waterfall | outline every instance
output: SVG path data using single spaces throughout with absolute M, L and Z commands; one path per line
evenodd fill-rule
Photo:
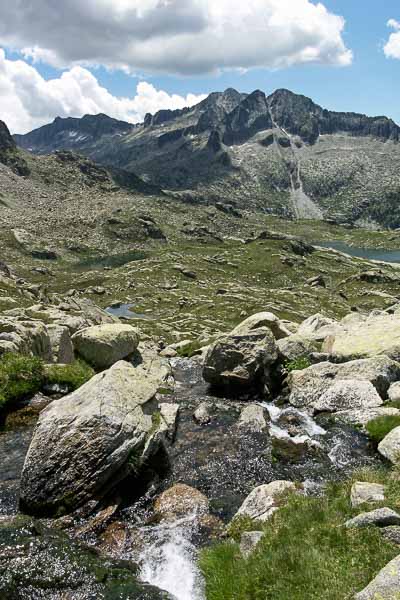
M 141 557 L 141 580 L 168 592 L 177 600 L 204 600 L 204 584 L 197 563 L 197 551 L 191 540 L 196 527 L 197 517 L 193 516 L 176 522 L 155 527 L 149 527 L 141 529 L 146 539 L 146 547 Z

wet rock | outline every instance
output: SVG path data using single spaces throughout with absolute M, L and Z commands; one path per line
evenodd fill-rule
M 313 404 L 314 413 L 323 412 L 333 412 L 363 408 L 363 409 L 379 407 L 383 404 L 383 401 L 372 384 L 368 381 L 350 380 L 336 380 L 330 388 Z
M 296 491 L 296 487 L 294 483 L 287 481 L 275 481 L 269 484 L 262 485 L 254 489 L 245 500 L 233 519 L 240 517 L 247 517 L 257 521 L 267 521 L 278 508 L 284 504 L 285 498 L 285 494 Z
M 255 433 L 264 431 L 267 427 L 266 414 L 266 410 L 262 406 L 255 404 L 251 404 L 251 405 L 244 407 L 241 412 L 238 423 L 238 427 L 242 428 L 248 431 L 255 432 Z
M 158 520 L 172 522 L 191 515 L 205 515 L 209 513 L 209 502 L 207 497 L 196 489 L 184 484 L 176 484 L 161 494 L 156 500 L 154 504 L 154 514 Z
M 373 510 L 373 511 L 361 513 L 352 519 L 348 520 L 344 525 L 348 528 L 359 528 L 371 526 L 384 527 L 395 525 L 400 525 L 400 515 L 393 510 L 385 507 Z
M 400 463 L 400 427 L 396 427 L 381 441 L 378 447 L 378 451 L 387 459 L 394 464 Z
M 117 363 L 107 371 L 99 374 L 67 397 L 52 403 L 41 413 L 25 462 L 21 478 L 20 504 L 22 510 L 30 514 L 60 514 L 71 511 L 92 499 L 101 498 L 131 472 L 130 463 L 137 472 L 140 467 L 146 441 L 153 427 L 152 413 L 158 408 L 154 400 L 160 381 L 146 376 L 146 372 L 122 361 Z
M 106 324 L 104 325 L 94 326 L 80 331 L 73 335 L 72 339 L 76 352 L 84 358 L 85 360 L 96 368 L 101 369 L 107 368 L 120 360 L 131 356 L 137 348 L 139 343 L 139 336 L 137 330 L 130 325 L 120 324 Z
M 213 407 L 210 403 L 202 402 L 196 410 L 193 415 L 195 421 L 200 425 L 205 425 L 209 424 L 212 420 L 212 413 Z
M 249 532 L 245 532 L 241 535 L 240 544 L 240 552 L 244 558 L 248 558 L 256 549 L 258 545 L 264 536 L 264 532 L 260 531 L 253 531 Z
M 47 331 L 49 336 L 52 354 L 53 362 L 64 364 L 71 364 L 74 359 L 74 350 L 69 330 L 66 326 L 54 325 L 47 325 Z
M 159 433 L 164 434 L 168 440 L 172 442 L 175 437 L 178 419 L 179 412 L 180 408 L 178 404 L 174 404 L 162 403 L 160 406 L 160 420 Z
M 266 373 L 269 374 L 269 369 L 277 359 L 277 350 L 275 340 L 271 332 L 265 328 L 252 330 L 246 334 L 231 334 L 223 336 L 210 346 L 205 358 L 203 372 L 203 377 L 208 383 L 218 386 L 254 387 L 262 382 Z
M 366 482 L 355 482 L 351 489 L 351 504 L 353 508 L 355 508 L 363 504 L 368 503 L 372 503 L 383 502 L 385 499 L 385 489 L 383 485 L 379 484 L 372 483 Z
M 272 313 L 268 312 L 260 312 L 249 317 L 232 330 L 231 334 L 241 335 L 246 334 L 254 330 L 265 327 L 271 331 L 277 341 L 291 335 L 291 331 L 286 327 L 285 323 Z
M 272 455 L 274 459 L 284 463 L 294 463 L 301 462 L 310 452 L 314 453 L 320 449 L 320 446 L 307 436 L 286 437 L 276 436 L 272 433 L 271 435 L 272 439 Z
M 373 581 L 361 592 L 354 596 L 354 600 L 395 600 L 399 597 L 400 583 L 400 556 L 398 556 L 382 569 Z
M 0 524 L 0 597 L 6 599 L 63 598 L 67 599 L 90 598 L 122 598 L 134 600 L 141 598 L 148 600 L 172 600 L 169 595 L 153 587 L 138 581 L 139 569 L 134 563 L 101 558 L 95 550 L 68 538 L 64 533 L 44 527 L 39 522 L 20 517 Z
M 370 382 L 374 386 L 381 398 L 385 398 L 391 383 L 400 379 L 400 364 L 384 356 L 371 359 L 362 359 L 340 364 L 335 364 L 328 362 L 319 363 L 301 371 L 294 371 L 289 374 L 287 381 L 290 391 L 289 403 L 299 408 L 306 408 L 309 412 L 314 413 L 314 407 L 318 405 L 321 396 L 330 389 L 337 380 L 346 380 Z

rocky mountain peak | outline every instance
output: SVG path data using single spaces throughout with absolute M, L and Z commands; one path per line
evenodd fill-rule
M 7 126 L 3 121 L 0 121 L 0 151 L 4 151 L 11 150 L 15 148 L 16 148 L 16 144 L 12 136 L 11 135 Z

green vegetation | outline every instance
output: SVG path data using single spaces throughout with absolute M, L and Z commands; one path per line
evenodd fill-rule
M 200 349 L 201 348 L 201 344 L 196 340 L 186 345 L 182 348 L 178 348 L 177 351 L 178 355 L 183 358 L 190 358 L 194 356 Z
M 25 356 L 14 354 L 5 354 L 0 361 L 0 410 L 11 403 L 22 399 L 39 391 L 42 385 L 44 372 L 42 361 L 38 358 Z
M 288 372 L 294 371 L 297 370 L 303 370 L 311 366 L 311 364 L 310 360 L 306 357 L 300 357 L 298 358 L 293 360 L 285 363 L 285 367 Z
M 378 417 L 369 421 L 366 426 L 367 431 L 370 439 L 377 443 L 378 443 L 384 439 L 388 433 L 400 425 L 400 416 L 396 415 L 390 415 Z
M 54 384 L 67 385 L 69 392 L 75 391 L 95 375 L 94 371 L 87 363 L 80 359 L 79 359 L 68 365 L 61 365 L 59 364 L 51 365 L 46 368 L 45 379 L 45 384 Z
M 269 521 L 261 527 L 265 534 L 256 551 L 246 560 L 242 557 L 237 543 L 225 542 L 203 551 L 200 560 L 200 565 L 206 581 L 206 600 L 292 600 L 340 600 L 352 598 L 354 594 L 364 588 L 380 569 L 398 554 L 398 548 L 383 539 L 378 528 L 346 529 L 343 524 L 359 511 L 350 509 L 350 482 L 330 485 L 323 497 L 309 497 L 291 495 L 286 506 L 277 511 Z M 387 485 L 387 499 L 384 504 L 398 509 L 400 502 L 400 487 L 399 474 L 390 475 L 383 471 L 356 474 L 355 479 L 381 481 Z

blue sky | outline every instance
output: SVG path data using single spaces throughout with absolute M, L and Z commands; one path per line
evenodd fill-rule
M 330 34 L 323 34 L 317 44 L 321 59 L 306 65 L 299 59 L 286 59 L 296 45 L 296 39 L 289 41 L 289 49 L 282 49 L 282 56 L 271 57 L 272 67 L 243 62 L 246 70 L 231 69 L 225 71 L 222 63 L 234 44 L 239 47 L 229 56 L 230 64 L 241 66 L 240 43 L 234 36 L 215 64 L 219 73 L 209 74 L 208 55 L 198 57 L 186 67 L 184 57 L 177 57 L 174 49 L 165 61 L 158 41 L 150 37 L 145 46 L 139 41 L 127 66 L 121 65 L 122 45 L 120 54 L 88 59 L 98 35 L 91 20 L 87 25 L 87 45 L 84 40 L 80 49 L 68 47 L 46 33 L 47 4 L 44 0 L 26 1 L 31 4 L 43 5 L 43 28 L 32 32 L 28 22 L 24 30 L 19 14 L 17 33 L 12 37 L 0 31 L 0 47 L 4 49 L 13 91 L 21 105 L 19 110 L 9 91 L 2 100 L 1 59 L 0 64 L 0 119 L 2 107 L 13 129 L 25 130 L 55 117 L 57 113 L 80 116 L 80 112 L 107 112 L 113 116 L 141 119 L 147 106 L 151 108 L 173 107 L 186 103 L 188 94 L 192 103 L 205 94 L 230 87 L 249 93 L 257 88 L 269 92 L 282 87 L 307 95 L 326 108 L 341 111 L 355 111 L 372 115 L 385 114 L 400 123 L 400 60 L 386 57 L 383 49 L 393 31 L 386 26 L 390 18 L 400 21 L 400 4 L 398 0 L 323 0 L 323 4 L 330 13 L 344 17 L 346 24 L 329 52 L 321 48 Z M 176 28 L 187 26 L 187 13 L 192 5 L 204 3 L 210 0 L 180 0 L 187 8 L 184 17 L 176 12 L 176 21 L 171 30 L 171 39 L 175 39 Z M 153 87 L 142 88 L 140 99 L 131 105 L 118 103 L 115 99 L 122 98 L 133 99 L 139 82 L 145 82 Z M 277 7 L 278 0 L 247 0 L 255 11 L 263 9 L 263 3 Z M 258 50 L 253 48 L 254 60 L 257 64 L 257 53 L 266 54 L 261 63 L 268 65 L 269 56 L 261 37 Z M 89 0 L 89 4 L 98 9 L 101 4 L 108 3 L 114 7 L 127 0 Z M 62 74 L 75 69 L 73 76 L 65 77 L 62 83 L 46 88 L 39 79 L 59 82 Z M 188 57 L 199 51 L 190 47 L 190 41 L 201 27 L 193 18 L 193 34 L 189 32 Z M 353 53 L 353 62 L 348 66 L 336 66 L 345 60 L 342 44 Z M 153 5 L 166 0 L 140 0 L 150 6 L 148 14 L 154 19 L 156 12 Z M 73 101 L 70 91 L 79 79 L 76 95 L 82 95 L 80 103 Z M 31 66 L 32 73 L 20 68 L 16 74 L 17 59 Z M 41 47 L 38 55 L 26 53 L 26 47 Z M 14 16 L 10 11 L 3 19 L 12 27 Z M 110 52 L 114 52 L 113 35 L 118 36 L 118 29 L 115 34 L 110 30 Z M 290 0 L 303 5 L 318 4 L 309 0 Z M 76 0 L 64 0 L 64 4 L 74 5 L 78 20 Z M 39 109 L 41 89 L 46 110 Z M 29 110 L 26 98 L 30 92 L 34 96 Z M 228 0 L 213 0 L 215 4 L 223 6 Z M 109 94 L 100 93 L 96 85 L 106 89 Z M 294 62 L 291 67 L 281 63 L 286 60 Z M 166 35 L 161 44 L 168 44 L 170 39 Z M 250 52 L 243 41 L 243 54 Z M 90 73 L 94 76 L 94 81 L 87 81 Z M 129 39 L 130 31 L 121 32 Z M 330 63 L 329 53 L 336 54 Z M 78 27 L 76 22 L 64 26 Z M 136 60 L 137 53 L 141 55 L 141 62 Z M 20 93 L 19 86 L 28 86 Z M 154 52 L 155 58 L 153 62 L 149 59 Z M 288 6 L 288 0 L 280 0 Z M 284 24 L 281 31 L 287 32 Z M 124 72 L 129 67 L 131 74 Z M 242 61 L 250 60 L 247 55 Z

